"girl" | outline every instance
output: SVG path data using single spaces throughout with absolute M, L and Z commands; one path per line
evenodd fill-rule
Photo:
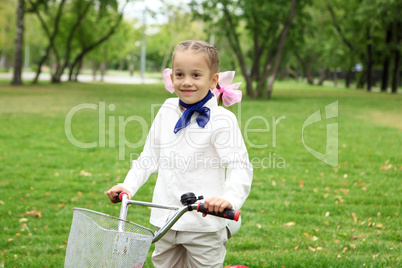
M 192 192 L 205 197 L 204 205 L 211 212 L 221 212 L 225 209 L 239 210 L 249 194 L 252 180 L 252 169 L 244 142 L 234 114 L 217 104 L 217 96 L 227 105 L 241 100 L 241 91 L 235 90 L 241 83 L 230 86 L 227 81 L 235 75 L 232 71 L 218 75 L 219 58 L 216 49 L 207 43 L 199 41 L 184 41 L 175 48 L 172 60 L 172 71 L 168 70 L 164 71 L 166 89 L 175 93 L 179 97 L 167 99 L 156 116 L 149 133 L 143 151 L 138 159 L 134 161 L 123 183 L 112 187 L 107 193 L 110 199 L 114 200 L 120 192 L 126 191 L 130 199 L 147 180 L 151 173 L 158 172 L 158 176 L 152 202 L 181 207 L 180 198 L 183 193 Z M 211 216 L 205 218 L 197 213 L 186 213 L 160 241 L 156 242 L 152 260 L 155 267 L 222 267 L 225 256 L 228 236 L 227 228 L 228 220 Z M 152 209 L 150 221 L 158 230 L 172 216 L 173 212 L 161 209 Z

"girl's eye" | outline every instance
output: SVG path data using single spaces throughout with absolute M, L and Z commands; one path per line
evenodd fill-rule
M 201 76 L 200 75 L 196 73 L 192 75 L 197 78 Z
M 184 75 L 181 73 L 176 73 L 177 78 L 178 77 L 182 77 Z

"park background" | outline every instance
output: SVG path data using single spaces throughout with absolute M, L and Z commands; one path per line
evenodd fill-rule
M 229 243 L 225 266 L 241 264 L 251 267 L 396 267 L 400 265 L 400 203 L 402 160 L 401 152 L 402 108 L 400 69 L 402 9 L 400 1 L 345 0 L 323 1 L 308 0 L 274 1 L 147 1 L 1 0 L 0 7 L 0 267 L 62 267 L 74 207 L 82 207 L 117 216 L 120 208 L 111 204 L 103 192 L 123 179 L 130 166 L 130 158 L 141 152 L 145 129 L 139 122 L 124 122 L 131 116 L 140 116 L 148 127 L 152 121 L 152 107 L 172 96 L 164 88 L 161 71 L 170 66 L 173 47 L 182 40 L 197 39 L 211 42 L 220 51 L 221 71 L 236 70 L 235 82 L 242 81 L 243 101 L 230 108 L 237 115 L 255 170 L 251 194 L 242 209 L 243 221 L 241 230 Z M 337 125 L 336 139 L 336 165 L 314 157 L 307 149 L 312 148 L 323 155 L 327 154 L 328 128 Z M 66 133 L 66 118 L 72 108 L 87 103 L 97 106 L 95 110 L 88 109 L 77 112 L 72 121 L 71 132 L 78 141 L 98 144 L 91 148 L 76 147 Z M 156 177 L 154 174 L 134 198 L 150 202 Z M 135 208 L 128 219 L 148 227 L 149 209 Z M 336 104 L 336 116 L 328 119 L 326 107 Z M 303 123 L 318 112 L 321 119 L 306 127 Z M 145 267 L 152 267 L 149 255 Z

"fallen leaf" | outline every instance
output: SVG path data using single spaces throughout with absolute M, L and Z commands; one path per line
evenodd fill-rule
M 356 249 L 356 245 L 354 244 L 350 244 L 350 246 L 354 251 Z
M 317 241 L 318 239 L 318 237 L 314 236 L 311 238 L 313 241 Z
M 272 181 L 272 186 L 276 186 L 276 182 L 274 181 Z
M 324 249 L 321 247 L 317 247 L 317 251 L 318 250 L 320 251 Z
M 28 222 L 28 219 L 26 218 L 22 218 L 20 219 L 19 220 L 20 223 Z
M 257 228 L 261 229 L 262 227 L 262 225 L 260 224 L 255 225 L 257 226 Z
M 83 170 L 81 170 L 80 175 L 85 176 L 92 176 L 92 173 L 87 172 Z
M 347 189 L 341 188 L 342 189 L 338 189 L 345 195 L 348 195 L 350 190 L 351 189 Z
M 383 224 L 382 223 L 378 223 L 374 226 L 377 228 L 381 228 L 379 229 L 383 228 Z
M 25 215 L 27 215 L 39 218 L 42 217 L 41 212 L 42 211 L 29 211 L 25 212 Z
M 4 201 L 0 200 L 0 204 L 3 205 L 5 204 Z
M 311 251 L 315 252 L 316 250 L 316 249 L 310 246 L 308 246 L 308 249 Z
M 283 223 L 283 227 L 290 227 L 296 225 L 296 223 L 292 221 L 284 224 Z
M 356 240 L 359 238 L 356 236 L 351 236 L 349 239 L 351 241 Z
M 296 250 L 298 249 L 299 245 L 297 245 L 293 248 Z
M 345 246 L 342 252 L 343 253 L 344 253 L 349 249 L 346 247 Z
M 304 186 L 304 181 L 299 181 L 299 183 L 298 184 L 300 188 L 303 188 Z
M 380 169 L 383 170 L 388 170 L 392 168 L 393 167 L 392 164 L 388 164 L 390 165 L 381 166 Z
M 326 212 L 325 215 L 325 217 L 328 217 L 330 214 L 330 212 Z
M 6 241 L 10 242 L 13 241 L 13 238 L 10 238 Z

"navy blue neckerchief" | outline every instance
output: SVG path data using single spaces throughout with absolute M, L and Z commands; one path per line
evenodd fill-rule
M 196 117 L 196 122 L 200 127 L 204 128 L 207 123 L 209 122 L 210 118 L 210 109 L 207 107 L 203 107 L 205 103 L 211 99 L 212 95 L 211 91 L 208 91 L 208 94 L 200 101 L 196 103 L 192 104 L 187 104 L 185 103 L 181 100 L 179 100 L 179 104 L 185 108 L 187 108 L 186 109 L 176 124 L 174 131 L 175 134 L 180 130 L 186 127 L 190 124 L 191 120 L 191 118 L 194 112 L 196 111 L 200 114 Z

